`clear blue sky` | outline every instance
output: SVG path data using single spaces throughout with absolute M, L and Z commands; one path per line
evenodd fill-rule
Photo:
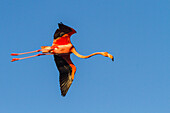
M 1 54 L 0 83 L 0 113 L 170 113 L 170 0 L 83 0 L 85 1 L 77 0 L 0 0 L 0 34 L 1 42 L 0 46 Z M 38 49 L 42 46 L 51 45 L 53 39 L 53 35 L 59 22 L 61 22 L 76 29 L 77 33 L 72 36 L 72 43 L 80 53 L 86 55 L 96 51 L 107 51 L 115 56 L 115 63 L 108 58 L 100 56 L 93 57 L 89 59 L 79 59 L 74 55 L 70 55 L 77 68 L 75 79 L 65 98 L 60 95 L 59 84 L 59 74 L 54 62 L 52 56 L 44 56 L 11 63 L 11 58 L 10 53 L 15 52 L 24 52 Z

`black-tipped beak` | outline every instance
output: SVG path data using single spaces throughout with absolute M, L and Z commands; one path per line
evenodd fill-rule
M 114 57 L 113 56 L 112 61 L 114 61 Z

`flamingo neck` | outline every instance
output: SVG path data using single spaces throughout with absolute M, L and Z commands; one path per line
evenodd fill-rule
M 74 47 L 72 50 L 72 51 L 77 57 L 84 58 L 89 58 L 96 55 L 103 55 L 104 57 L 104 52 L 96 52 L 86 56 L 79 54 L 75 49 Z

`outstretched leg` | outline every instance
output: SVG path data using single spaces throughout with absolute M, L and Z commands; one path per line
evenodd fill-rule
M 20 58 L 14 58 L 10 61 L 12 62 L 25 59 L 34 57 L 44 55 L 54 55 L 51 53 L 41 53 L 43 54 L 38 54 L 31 56 Z
M 21 53 L 12 53 L 11 56 L 14 56 L 26 54 L 38 52 L 42 51 L 42 53 L 48 53 L 52 50 L 54 50 L 50 48 L 52 47 L 48 46 L 41 46 L 41 49 L 33 51 Z
M 41 49 L 37 50 L 28 52 L 20 53 L 12 53 L 11 56 L 15 56 L 20 55 L 32 53 L 39 52 L 42 50 Z
M 42 51 L 41 52 L 43 53 L 39 54 L 38 54 L 31 56 L 20 58 L 14 58 L 10 61 L 12 62 L 20 60 L 34 57 L 44 55 L 52 55 L 55 53 L 52 52 L 53 48 L 52 50 L 50 46 L 41 46 L 41 49 L 33 51 L 21 53 L 13 53 L 10 55 L 14 56 L 26 54 L 38 52 Z

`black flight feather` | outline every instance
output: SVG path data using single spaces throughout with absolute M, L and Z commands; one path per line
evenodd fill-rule
M 58 55 L 54 55 L 54 58 L 55 62 L 60 74 L 59 81 L 60 81 L 60 85 L 61 95 L 64 96 L 65 96 L 72 83 L 72 81 L 73 81 L 71 76 L 72 70 L 71 66 L 68 64 L 64 58 Z

